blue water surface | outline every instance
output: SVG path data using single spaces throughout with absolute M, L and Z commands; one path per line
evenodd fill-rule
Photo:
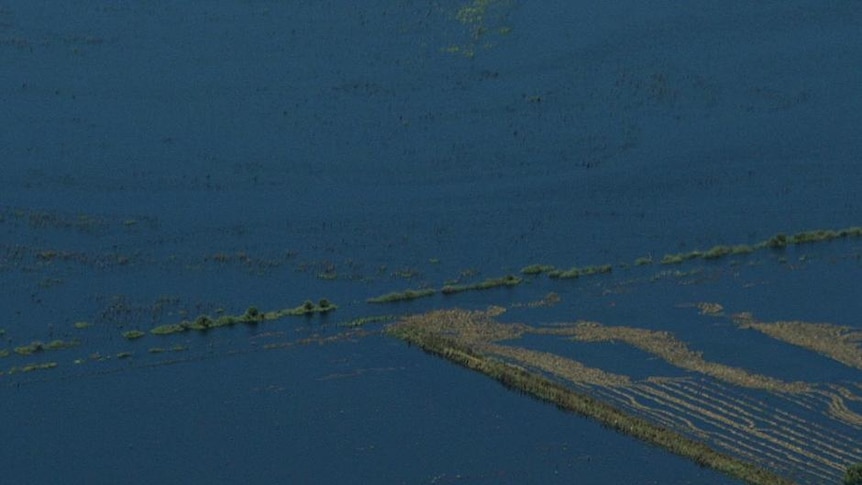
M 769 319 L 821 320 L 856 326 L 859 242 L 839 241 L 821 252 L 759 253 L 731 264 L 700 262 L 700 284 L 653 283 L 662 267 L 633 267 L 635 258 L 762 241 L 777 233 L 858 225 L 862 217 L 860 202 L 862 12 L 857 1 L 707 2 L 591 2 L 443 1 L 306 2 L 215 0 L 202 3 L 57 1 L 6 1 L 0 4 L 0 273 L 3 286 L 1 327 L 8 348 L 35 340 L 77 340 L 79 347 L 49 355 L 57 370 L 2 375 L 4 480 L 23 483 L 731 483 L 728 478 L 527 397 L 380 334 L 381 324 L 348 338 L 294 345 L 298 339 L 338 337 L 353 318 L 458 306 L 478 309 L 533 301 L 554 290 L 563 296 L 562 305 L 542 311 L 539 324 L 584 319 L 636 326 L 668 325 L 714 359 L 764 369 L 781 377 L 858 379 L 858 374 L 815 355 L 817 365 L 780 366 L 805 352 L 776 346 L 776 361 L 732 347 L 741 329 L 711 325 L 681 303 L 710 300 Z M 611 280 L 548 281 L 537 277 L 518 288 L 370 308 L 365 299 L 391 291 L 514 274 L 534 262 L 567 267 L 617 263 Z M 169 339 L 125 340 L 120 333 L 208 314 L 281 309 L 322 297 L 340 305 L 332 315 Z M 19 365 L 12 354 L 0 369 Z

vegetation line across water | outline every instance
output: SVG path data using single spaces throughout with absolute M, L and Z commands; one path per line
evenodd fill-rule
M 852 226 L 843 229 L 833 230 L 824 229 L 804 231 L 789 235 L 778 233 L 767 239 L 752 245 L 745 244 L 729 245 L 717 245 L 707 250 L 696 250 L 686 253 L 666 254 L 659 262 L 663 265 L 674 265 L 697 259 L 716 260 L 729 256 L 743 256 L 761 250 L 781 251 L 792 245 L 801 245 L 840 239 L 862 237 L 862 226 Z M 575 279 L 583 276 L 604 275 L 612 273 L 614 265 L 606 264 L 578 267 L 572 267 L 564 271 L 548 264 L 532 264 L 521 269 L 520 274 L 527 276 L 537 276 L 545 273 L 550 279 Z M 439 291 L 444 295 L 451 295 L 462 292 L 516 286 L 524 282 L 522 278 L 510 274 L 502 277 L 494 278 L 471 284 L 446 284 Z M 435 287 L 392 292 L 367 299 L 366 302 L 375 304 L 401 302 L 435 295 L 438 291 Z M 634 266 L 644 266 L 653 264 L 652 256 L 637 258 L 634 262 Z

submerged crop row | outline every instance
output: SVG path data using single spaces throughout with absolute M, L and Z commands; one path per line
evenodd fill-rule
M 561 409 L 589 417 L 614 430 L 637 438 L 693 460 L 700 465 L 712 468 L 749 483 L 758 484 L 788 484 L 792 482 L 751 462 L 734 457 L 718 451 L 699 441 L 694 440 L 669 428 L 658 425 L 613 406 L 584 393 L 573 390 L 536 372 L 532 372 L 521 366 L 508 363 L 489 356 L 485 349 L 487 340 L 470 336 L 475 332 L 476 322 L 464 322 L 465 333 L 460 335 L 458 330 L 451 330 L 460 324 L 450 319 L 473 319 L 477 315 L 467 312 L 433 312 L 429 314 L 409 318 L 388 328 L 388 333 L 428 352 L 497 380 L 505 386 L 536 398 L 556 405 Z M 431 319 L 449 319 L 448 332 L 434 331 L 438 324 Z M 479 315 L 480 321 L 486 317 Z

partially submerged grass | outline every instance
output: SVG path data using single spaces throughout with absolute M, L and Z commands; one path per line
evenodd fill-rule
M 783 233 L 778 233 L 765 240 L 753 245 L 742 244 L 733 246 L 717 245 L 706 251 L 692 251 L 687 253 L 667 254 L 662 260 L 662 264 L 677 264 L 692 259 L 700 258 L 707 259 L 717 259 L 732 255 L 745 255 L 761 249 L 781 250 L 790 245 L 796 245 L 829 241 L 840 238 L 855 237 L 862 237 L 862 227 L 855 226 L 839 230 L 819 230 L 803 231 L 789 236 Z
M 858 369 L 862 369 L 862 331 L 848 327 L 826 323 L 814 323 L 798 321 L 760 322 L 747 313 L 739 313 L 732 316 L 734 322 L 742 328 L 755 330 L 775 339 L 819 353 L 845 365 Z
M 189 328 L 181 323 L 179 324 L 167 324 L 158 326 L 151 329 L 150 333 L 154 335 L 169 335 L 171 334 L 185 332 Z
M 838 231 L 830 230 L 817 230 L 813 231 L 807 231 L 798 233 L 792 236 L 790 240 L 791 244 L 803 244 L 824 241 L 828 241 L 840 237 Z
M 8 374 L 13 374 L 21 372 L 31 372 L 41 370 L 46 370 L 56 368 L 59 364 L 56 362 L 46 362 L 42 363 L 38 363 L 30 364 L 24 366 L 18 367 L 13 367 L 9 369 Z
M 696 259 L 702 257 L 704 253 L 697 251 L 693 251 L 686 253 L 668 254 L 663 257 L 660 264 L 678 264 L 692 259 Z
M 37 340 L 25 345 L 19 346 L 14 348 L 14 352 L 20 355 L 25 356 L 30 355 L 44 351 L 50 351 L 66 349 L 79 345 L 79 342 L 75 340 L 71 341 L 65 341 L 57 339 L 46 343 Z
M 78 340 L 66 341 L 60 339 L 56 339 L 52 340 L 45 345 L 45 349 L 50 350 L 60 350 L 75 347 L 79 345 Z
M 129 340 L 133 340 L 138 339 L 146 335 L 144 332 L 137 330 L 133 330 L 129 331 L 123 332 L 123 337 Z
M 412 300 L 429 296 L 436 294 L 437 290 L 429 288 L 414 290 L 410 289 L 400 292 L 392 292 L 380 296 L 367 299 L 366 302 L 371 303 L 387 303 Z
M 242 315 L 222 315 L 215 318 L 208 315 L 200 315 L 193 321 L 184 320 L 178 323 L 160 325 L 151 329 L 150 333 L 156 335 L 167 335 L 185 332 L 190 330 L 201 331 L 243 323 L 248 324 L 281 319 L 290 316 L 311 315 L 317 313 L 326 313 L 334 310 L 338 307 L 325 298 L 319 300 L 317 304 L 309 300 L 296 307 L 263 313 L 255 306 L 249 306 Z
M 550 278 L 559 279 L 571 279 L 578 278 L 582 276 L 589 276 L 599 274 L 606 274 L 612 272 L 612 265 L 596 265 L 598 266 L 575 267 L 565 270 L 555 270 L 548 273 Z
M 519 285 L 523 281 L 522 279 L 510 274 L 503 277 L 484 280 L 485 281 L 467 285 L 454 284 L 446 285 L 441 289 L 441 293 L 448 295 L 465 291 L 482 290 L 500 287 L 509 287 Z
M 534 264 L 525 267 L 520 270 L 521 273 L 527 275 L 535 275 L 543 273 L 548 273 L 554 271 L 555 267 L 551 265 L 538 264 Z
M 733 250 L 730 246 L 722 245 L 717 245 L 702 254 L 703 259 L 717 259 L 723 257 L 727 255 L 732 254 Z
M 678 264 L 688 260 L 700 258 L 710 260 L 719 259 L 731 255 L 742 255 L 749 254 L 757 250 L 765 249 L 780 250 L 790 245 L 796 245 L 829 241 L 834 239 L 852 237 L 862 237 L 862 227 L 851 227 L 839 230 L 814 230 L 800 232 L 789 236 L 783 233 L 778 233 L 767 239 L 751 246 L 743 244 L 731 246 L 725 245 L 717 245 L 705 251 L 693 251 L 685 253 L 666 254 L 661 261 L 662 264 Z M 647 264 L 642 258 L 637 260 L 635 264 Z
M 634 261 L 635 266 L 640 266 L 649 265 L 653 263 L 653 260 L 651 256 L 647 257 L 642 257 L 638 258 Z
M 276 313 L 274 317 L 279 318 L 283 316 L 293 316 L 310 315 L 318 313 L 327 313 L 338 308 L 327 299 L 321 299 L 316 305 L 310 300 L 306 300 L 303 304 L 292 309 Z

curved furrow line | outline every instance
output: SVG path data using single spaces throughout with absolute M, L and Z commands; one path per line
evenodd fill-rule
M 773 456 L 777 462 L 783 462 L 788 466 L 794 464 L 802 468 L 809 468 L 815 464 L 829 468 L 831 464 L 823 463 L 822 457 L 803 448 L 782 440 L 755 427 L 748 427 L 721 413 L 717 413 L 692 403 L 684 397 L 678 397 L 660 389 L 644 387 L 644 391 L 655 395 L 660 399 L 677 404 L 688 412 L 697 416 L 703 416 L 705 420 L 711 420 L 716 428 L 736 437 L 736 444 L 741 445 L 741 440 L 753 441 L 752 449 L 757 450 L 763 455 L 764 451 L 767 447 L 773 451 Z
M 751 419 L 770 425 L 771 429 L 782 431 L 781 435 L 786 436 L 787 441 L 817 446 L 817 449 L 827 452 L 830 457 L 838 461 L 843 460 L 850 460 L 855 458 L 850 454 L 842 447 L 842 440 L 837 438 L 834 431 L 830 430 L 825 433 L 819 430 L 814 423 L 783 412 L 776 413 L 780 409 L 774 408 L 750 407 L 748 411 L 741 407 L 746 405 L 737 399 L 725 396 L 717 397 L 710 397 L 706 394 L 711 392 L 707 386 L 696 390 L 697 394 L 722 403 L 727 406 L 747 415 Z M 721 398 L 735 401 L 740 404 L 727 405 L 725 400 L 721 402 Z M 754 416 L 750 411 L 759 412 L 759 416 Z M 787 419 L 787 416 L 794 416 L 793 420 Z
M 837 483 L 841 475 L 837 473 L 824 470 L 818 468 L 812 469 L 808 467 L 801 468 L 796 466 L 787 467 L 785 463 L 765 460 L 761 450 L 755 447 L 747 447 L 747 451 L 737 448 L 738 442 L 730 438 L 717 435 L 713 437 L 715 445 L 739 454 L 739 456 L 750 461 L 764 464 L 784 476 L 792 478 L 796 483 L 818 485 L 826 483 Z M 802 481 L 801 475 L 804 475 L 806 481 Z
M 640 413 L 646 416 L 665 427 L 678 430 L 683 429 L 696 435 L 701 438 L 705 437 L 709 434 L 701 429 L 690 420 L 682 416 L 670 412 L 666 410 L 653 407 L 640 403 L 637 396 L 626 394 L 627 389 L 620 387 L 602 389 L 607 392 L 596 393 L 597 397 L 601 398 L 612 404 Z
M 765 437 L 771 437 L 776 442 L 784 443 L 787 448 L 794 450 L 798 453 L 802 454 L 804 450 L 808 450 L 812 448 L 812 444 L 806 433 L 802 432 L 791 433 L 787 427 L 773 423 L 772 427 L 764 428 L 762 425 L 768 422 L 770 414 L 766 413 L 761 417 L 752 417 L 758 420 L 756 423 L 748 425 L 751 432 L 753 434 Z M 822 454 L 817 446 L 818 454 L 813 456 L 817 456 L 821 462 L 839 469 L 843 469 L 840 463 L 844 457 L 834 451 L 834 446 L 830 446 L 833 450 L 828 453 Z M 690 398 L 694 401 L 717 410 L 727 415 L 728 413 L 723 408 L 720 398 L 716 398 L 714 403 L 713 401 L 706 402 L 702 399 L 703 393 L 698 389 L 696 398 Z M 728 418 L 732 420 L 737 417 L 730 413 Z M 680 397 L 685 398 L 686 394 L 684 392 Z M 762 426 L 757 426 L 758 423 Z

